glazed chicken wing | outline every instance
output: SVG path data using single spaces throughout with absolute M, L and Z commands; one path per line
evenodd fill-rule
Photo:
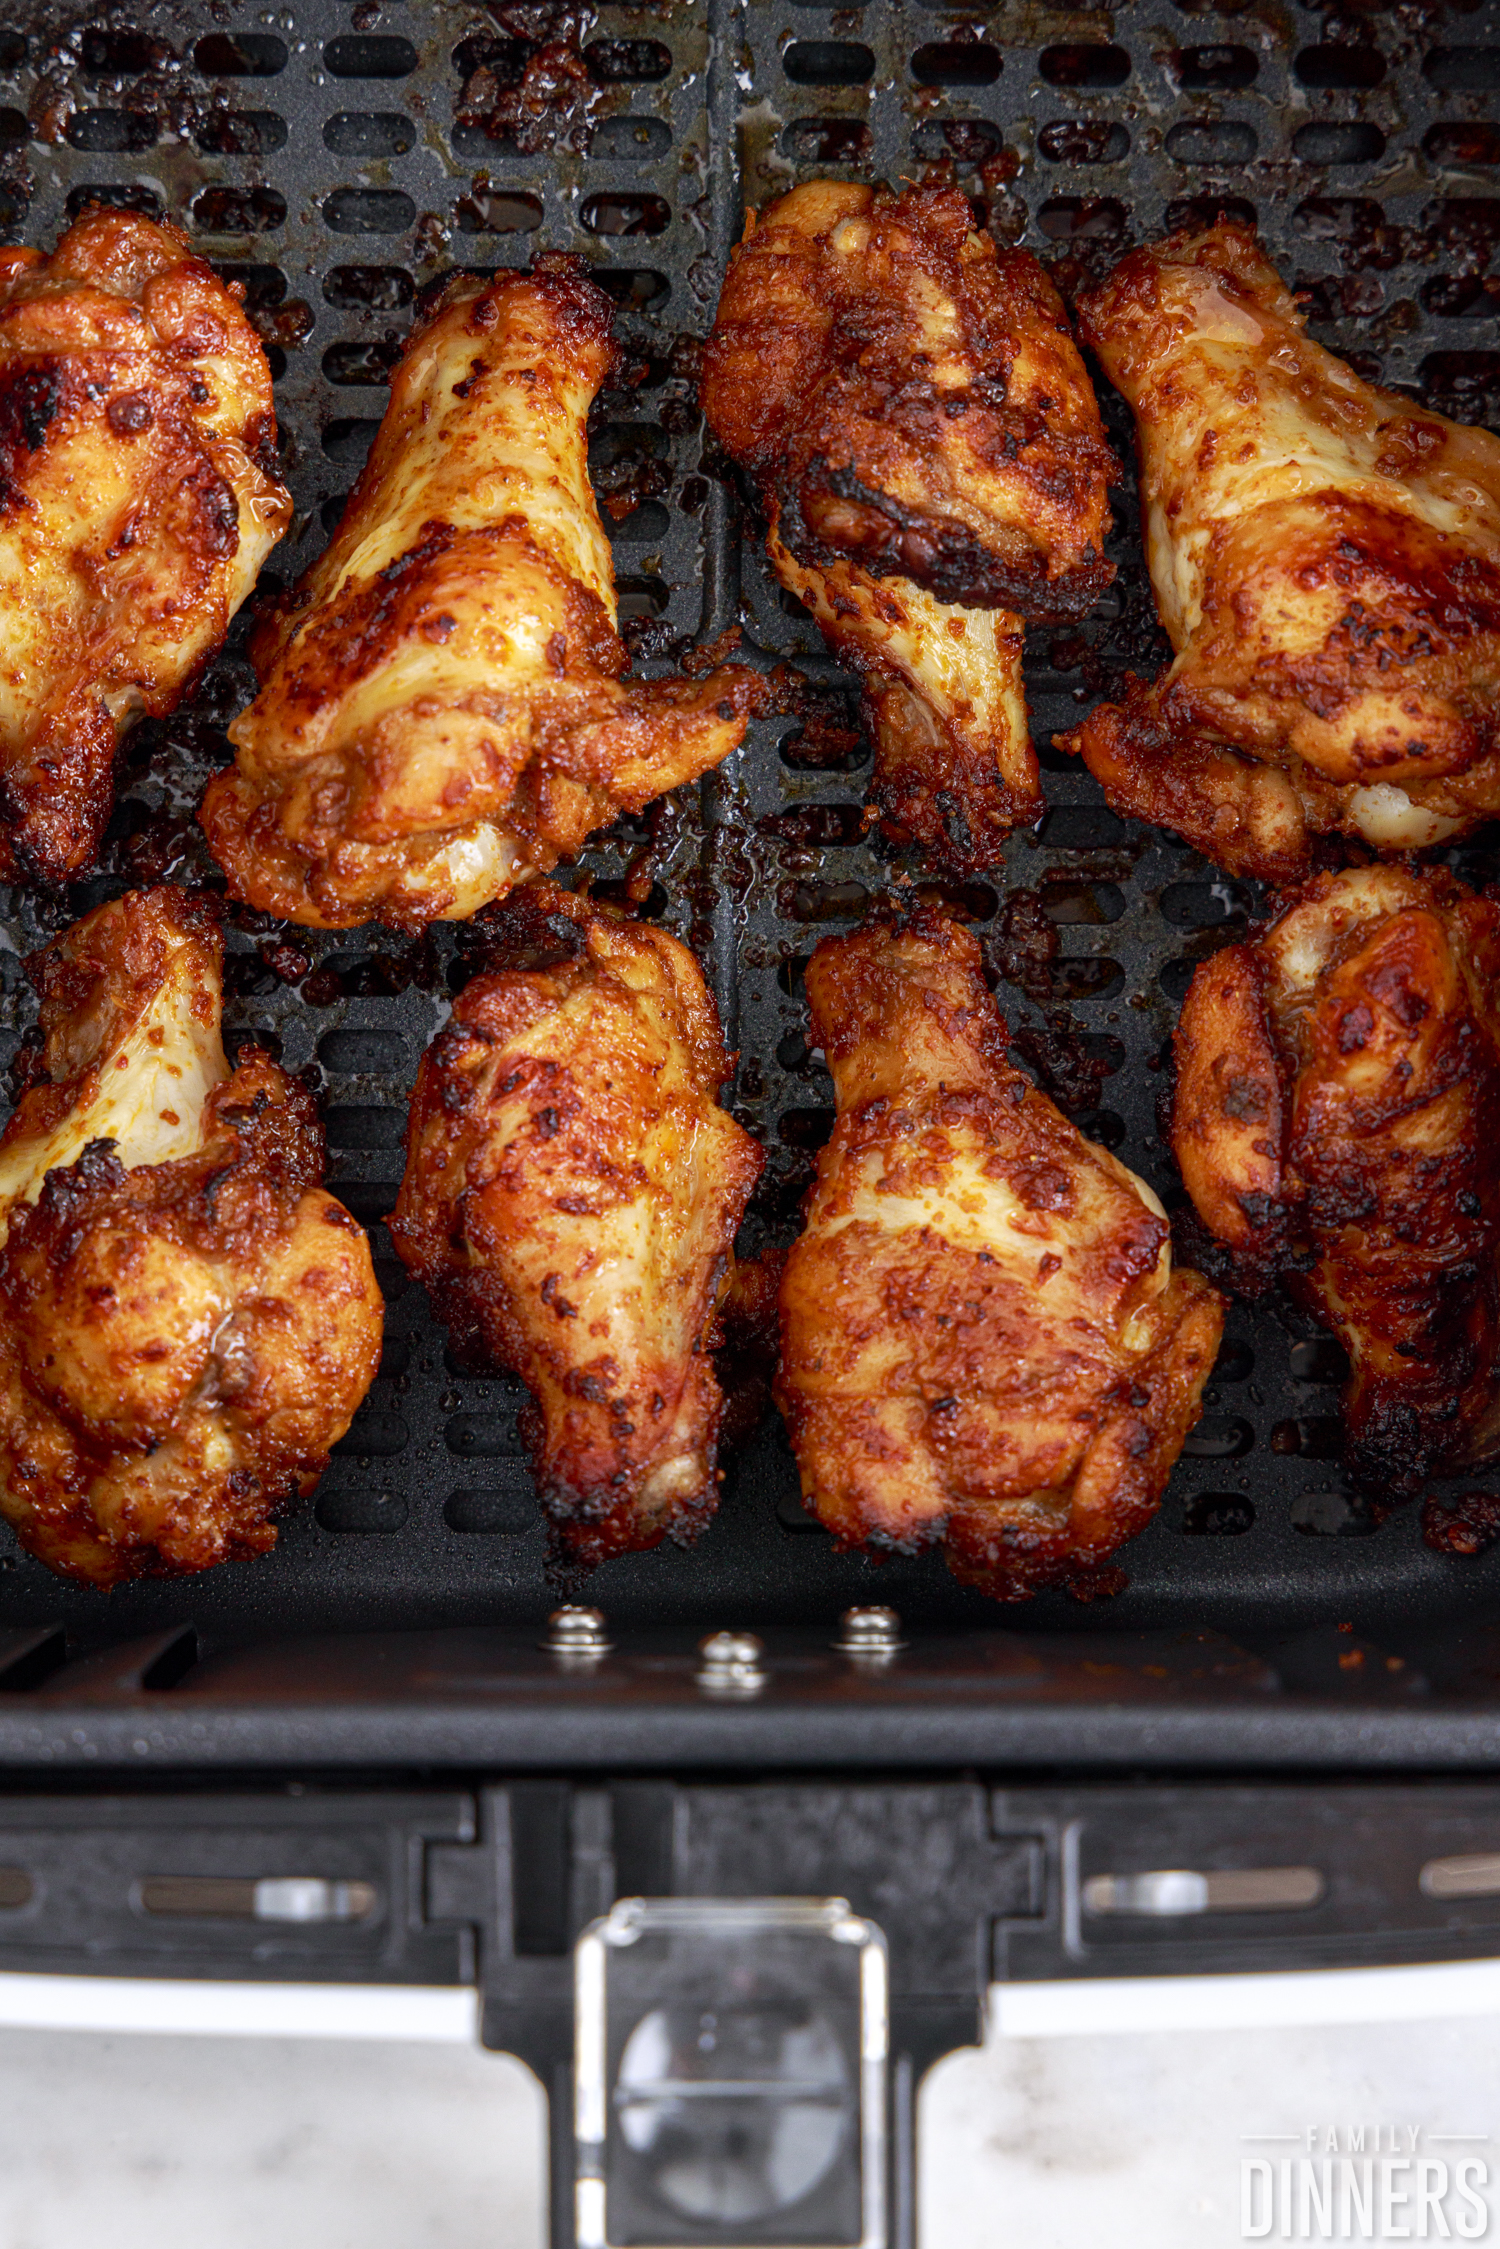
M 72 227 L 50 257 L 22 247 L 0 249 L 0 661 L 0 879 L 60 882 L 93 861 L 112 807 L 116 743 L 135 718 L 171 712 L 218 644 L 291 516 L 292 501 L 278 479 L 271 377 L 264 351 L 239 302 L 175 230 L 126 211 L 93 211 Z
M 1500 1446 L 1500 912 L 1446 874 L 1376 867 L 1313 877 L 1260 939 L 1223 950 L 1196 972 L 1177 1032 L 1178 1073 L 1173 1138 L 1185 1181 L 1204 1224 L 1230 1249 L 1242 1281 L 1253 1290 L 1280 1272 L 1297 1298 L 1341 1339 L 1353 1364 L 1344 1403 L 1348 1465 L 1374 1493 L 1411 1494 L 1430 1473 L 1449 1473 L 1494 1456 Z
M 1382 852 L 1406 852 L 1463 832 L 1500 808 L 1500 440 L 1375 388 L 1302 333 L 1302 315 L 1249 229 L 1223 223 L 1134 252 L 1080 307 L 1081 331 L 1137 414 L 1150 572 L 1162 620 L 1177 654 L 1154 686 L 1132 679 L 1122 703 L 1101 707 L 1058 745 L 1080 752 L 1118 810 L 1171 826 L 1222 866 L 1277 881 L 1312 871 L 1321 839 L 1344 833 Z
M 822 181 L 798 188 L 767 209 L 732 256 L 705 362 L 703 410 L 722 443 L 756 481 L 769 522 L 769 553 L 780 581 L 810 608 L 835 654 L 862 675 L 876 755 L 875 797 L 887 825 L 962 870 L 990 866 L 1005 835 L 1043 809 L 1021 682 L 1022 617 L 1051 622 L 1084 616 L 1115 572 L 1102 556 L 1112 458 L 1104 444 L 1096 403 L 1054 289 L 1029 252 L 998 252 L 956 189 L 884 190 Z
M 615 1553 L 693 1537 L 717 1504 L 716 1442 L 722 1404 L 709 1353 L 736 1230 L 763 1161 L 758 1146 L 716 1103 L 730 1068 L 712 1001 L 692 956 L 668 934 L 541 881 L 509 900 L 492 925 L 494 955 L 505 964 L 470 981 L 422 1064 L 413 1098 L 406 1171 L 390 1230 L 402 1259 L 427 1288 L 465 1357 L 517 1371 L 535 1400 L 527 1431 L 541 1499 L 562 1555 L 588 1567 Z
M 839 1111 L 781 1287 L 783 1356 L 778 1385 L 808 1504 L 841 1542 L 910 1550 L 939 1539 L 956 1575 L 1007 1601 L 1087 1572 L 1150 1520 L 1200 1403 L 1222 1329 L 1221 1299 L 1194 1271 L 1173 1268 L 1167 1222 L 1152 1192 L 1107 1151 L 1087 1141 L 1006 1058 L 1007 1029 L 985 986 L 975 938 L 929 908 L 820 943 L 805 974 L 814 1030 L 833 1076 Z
M 252 644 L 263 687 L 230 731 L 238 763 L 207 790 L 200 818 L 236 897 L 305 925 L 342 928 L 378 918 L 402 928 L 470 915 L 527 876 L 578 850 L 590 832 L 719 763 L 740 741 L 760 683 L 741 666 L 695 681 L 626 679 L 610 556 L 586 472 L 586 415 L 612 361 L 610 304 L 571 258 L 542 258 L 533 273 L 458 280 L 406 348 L 380 431 L 333 540 L 276 621 Z
M 254 1047 L 230 1070 L 220 1038 L 222 941 L 207 907 L 165 886 L 100 907 L 29 964 L 40 993 L 45 1079 L 26 1092 L 0 1143 L 0 1506 L 25 1546 L 59 1573 L 105 1587 L 135 1575 L 187 1573 L 273 1546 L 275 1510 L 312 1487 L 375 1375 L 383 1313 L 364 1232 L 321 1187 L 324 1141 L 311 1094 Z

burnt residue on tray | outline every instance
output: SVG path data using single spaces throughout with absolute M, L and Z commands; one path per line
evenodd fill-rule
M 477 34 L 466 41 L 456 57 L 463 79 L 454 116 L 460 128 L 478 129 L 495 142 L 510 141 L 521 154 L 537 155 L 562 143 L 579 151 L 586 145 L 587 126 L 601 92 L 582 53 L 582 41 L 595 22 L 595 10 L 564 0 L 500 0 L 490 10 L 497 24 L 493 35 Z

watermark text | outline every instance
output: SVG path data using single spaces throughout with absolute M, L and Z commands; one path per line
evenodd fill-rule
M 1243 2154 L 1240 2166 L 1241 2237 L 1246 2240 L 1391 2242 L 1486 2239 L 1490 2228 L 1488 2133 L 1442 2134 L 1417 2125 L 1383 2123 L 1368 2125 L 1314 2125 L 1297 2134 L 1245 2135 L 1245 2144 L 1264 2151 Z

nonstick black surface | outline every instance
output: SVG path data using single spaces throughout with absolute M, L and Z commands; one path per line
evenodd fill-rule
M 522 264 L 541 246 L 582 252 L 618 303 L 624 380 L 600 402 L 593 458 L 641 662 L 736 623 L 782 677 L 784 706 L 719 773 L 602 839 L 585 864 L 608 883 L 649 852 L 654 914 L 700 952 L 741 1057 L 734 1106 L 771 1152 L 750 1235 L 786 1238 L 832 1112 L 828 1077 L 807 1054 L 800 968 L 819 937 L 853 921 L 900 867 L 860 838 L 868 759 L 849 692 L 810 624 L 780 594 L 695 411 L 696 359 L 742 210 L 811 175 L 958 179 L 1002 239 L 1034 248 L 1068 292 L 1168 224 L 1221 207 L 1258 219 L 1272 257 L 1309 294 L 1313 331 L 1371 375 L 1470 421 L 1498 409 L 1500 9 L 1130 7 L 694 5 L 333 6 L 271 10 L 220 6 L 8 20 L 0 39 L 0 183 L 7 231 L 45 247 L 91 197 L 167 213 L 240 280 L 270 349 L 296 525 L 272 566 L 282 580 L 304 570 L 324 541 L 384 408 L 384 377 L 424 291 L 452 267 Z M 192 1620 L 210 1645 L 320 1629 L 534 1620 L 551 1606 L 543 1533 L 516 1424 L 517 1383 L 460 1376 L 381 1226 L 399 1182 L 406 1090 L 464 966 L 460 934 L 323 936 L 231 915 L 229 1027 L 272 1037 L 290 1070 L 313 1069 L 326 1096 L 334 1186 L 370 1226 L 389 1313 L 384 1370 L 315 1500 L 289 1519 L 270 1558 L 103 1596 L 64 1586 L 14 1550 L 0 1555 L 0 1626 L 61 1618 L 85 1642 Z M 839 1555 L 799 1506 L 790 1451 L 774 1415 L 730 1453 L 720 1515 L 698 1546 L 610 1562 L 588 1590 L 621 1623 L 827 1622 L 851 1600 L 894 1602 L 911 1627 L 998 1621 L 1083 1631 L 1177 1622 L 1251 1633 L 1334 1619 L 1430 1625 L 1500 1594 L 1500 1557 L 1459 1561 L 1425 1548 L 1415 1507 L 1378 1526 L 1344 1493 L 1337 1456 L 1339 1353 L 1286 1307 L 1233 1307 L 1208 1402 L 1154 1526 L 1122 1553 L 1127 1588 L 1087 1607 L 1059 1593 L 1006 1612 L 955 1586 L 936 1556 L 875 1564 Z M 1155 1121 L 1163 1052 L 1194 962 L 1245 927 L 1255 898 L 1171 837 L 1115 819 L 1080 766 L 1042 749 L 1050 812 L 989 883 L 939 887 L 981 933 L 1023 1055 L 1077 1117 L 1174 1203 L 1181 1193 Z M 190 813 L 252 679 L 233 643 L 188 708 L 130 741 L 102 875 L 56 900 L 0 892 L 2 1060 L 33 1013 L 19 955 L 96 900 L 140 880 L 210 878 Z M 1117 495 L 1118 588 L 1082 630 L 1032 636 L 1027 681 L 1038 743 L 1161 650 L 1128 490 Z M 1471 880 L 1500 874 L 1485 837 L 1453 856 Z M 1099 379 L 1112 439 L 1129 459 L 1129 417 Z

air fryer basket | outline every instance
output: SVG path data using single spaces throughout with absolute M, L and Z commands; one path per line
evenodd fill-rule
M 522 264 L 540 247 L 580 252 L 618 304 L 622 377 L 601 402 L 592 451 L 625 607 L 643 664 L 740 624 L 750 656 L 777 670 L 782 708 L 721 771 L 598 841 L 584 862 L 606 884 L 649 866 L 651 913 L 700 952 L 740 1059 L 733 1106 L 770 1150 L 750 1235 L 786 1239 L 832 1111 L 828 1077 L 807 1049 L 800 969 L 819 936 L 850 923 L 901 867 L 973 920 L 1024 1054 L 1084 1124 L 1174 1202 L 1181 1193 L 1155 1118 L 1164 1050 L 1193 964 L 1245 926 L 1253 895 L 1169 836 L 1115 818 L 1079 765 L 1042 748 L 1049 812 L 989 882 L 941 885 L 862 835 L 867 762 L 850 686 L 769 574 L 757 531 L 695 411 L 695 366 L 742 210 L 811 175 L 958 180 L 1002 240 L 1032 246 L 1069 290 L 1166 226 L 1220 207 L 1257 218 L 1273 259 L 1308 294 L 1313 331 L 1378 378 L 1472 421 L 1496 408 L 1500 145 L 1500 31 L 1473 7 L 1135 6 L 1065 10 L 1015 1 L 828 8 L 793 0 L 576 6 L 557 0 L 232 9 L 177 0 L 158 10 L 43 15 L 0 35 L 0 182 L 12 231 L 45 246 L 90 199 L 168 213 L 245 292 L 270 350 L 296 522 L 272 569 L 297 575 L 324 541 L 383 409 L 385 373 L 425 291 L 451 268 Z M 778 1629 L 822 1652 L 845 1605 L 893 1604 L 956 1734 L 986 1712 L 1011 1744 L 1041 1741 L 1022 1712 L 1050 1680 L 1080 1742 L 1103 1675 L 1154 1707 L 1169 1690 L 1266 1713 L 1277 1679 L 1311 1709 L 1388 1705 L 1381 1755 L 1401 1739 L 1480 1754 L 1489 1614 L 1500 1602 L 1500 1553 L 1463 1561 L 1426 1548 L 1415 1506 L 1376 1526 L 1343 1489 L 1337 1457 L 1338 1351 L 1287 1309 L 1234 1307 L 1205 1408 L 1153 1526 L 1121 1554 L 1124 1588 L 1088 1606 L 1060 1592 L 1008 1612 L 953 1584 L 939 1558 L 842 1558 L 800 1508 L 791 1453 L 774 1414 L 731 1450 L 719 1516 L 698 1545 L 611 1561 L 588 1585 L 616 1632 L 668 1650 L 652 1676 L 689 1700 L 692 1642 L 722 1624 Z M 314 1501 L 289 1517 L 271 1557 L 101 1595 L 65 1586 L 17 1551 L 0 1556 L 0 1626 L 16 1659 L 0 1739 L 15 1755 L 116 1755 L 115 1739 L 57 1715 L 147 1675 L 165 1687 L 144 1755 L 286 1755 L 284 1735 L 231 1751 L 208 1707 L 311 1692 L 339 1704 L 333 1636 L 463 1628 L 414 1669 L 384 1639 L 388 1733 L 303 1741 L 306 1756 L 419 1753 L 390 1710 L 436 1676 L 481 1674 L 503 1640 L 525 1671 L 555 1593 L 517 1422 L 518 1384 L 461 1375 L 387 1240 L 411 1074 L 463 969 L 463 933 L 318 935 L 231 915 L 228 1026 L 269 1037 L 325 1090 L 334 1186 L 370 1227 L 389 1314 L 383 1371 Z M 59 922 L 136 880 L 207 873 L 191 810 L 251 684 L 239 633 L 182 712 L 132 738 L 102 874 L 58 901 L 0 893 L 3 1038 L 14 1049 L 34 1006 L 18 958 Z M 1116 499 L 1117 587 L 1082 629 L 1032 635 L 1026 673 L 1038 744 L 1160 648 L 1129 489 Z M 606 1754 L 611 1690 L 597 1679 L 527 1704 L 524 1755 Z M 705 1712 L 751 1756 L 774 1755 L 763 1712 Z M 170 1653 L 119 1671 L 89 1652 L 126 1640 Z M 1471 880 L 1497 872 L 1485 837 L 1452 855 Z M 1100 378 L 1110 435 L 1130 461 L 1128 416 Z

